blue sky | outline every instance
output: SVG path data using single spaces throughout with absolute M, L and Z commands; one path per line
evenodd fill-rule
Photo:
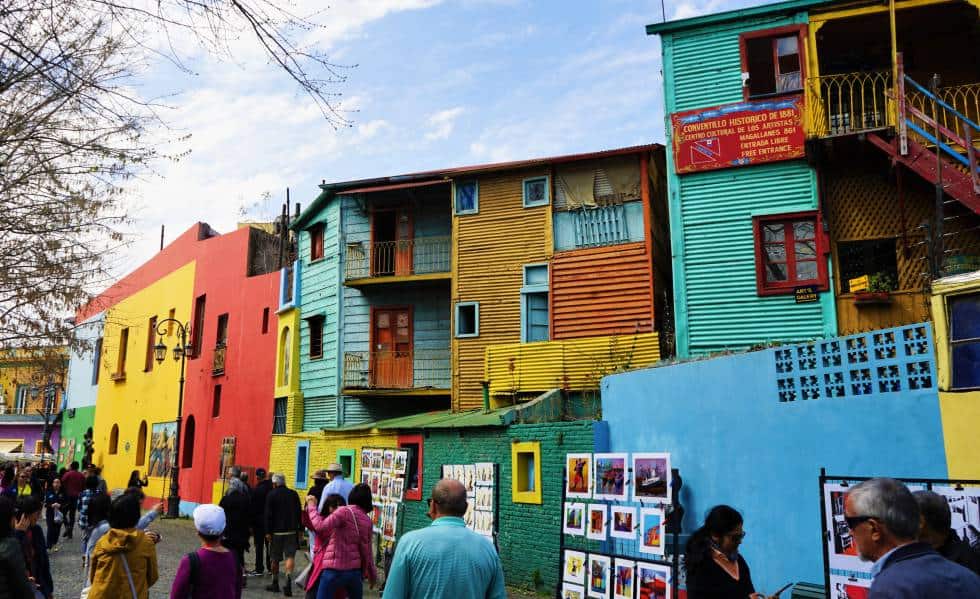
M 663 104 L 659 37 L 645 35 L 644 24 L 661 21 L 661 1 L 633 0 L 523 2 L 519 0 L 337 0 L 318 20 L 326 26 L 315 34 L 334 62 L 358 65 L 346 71 L 349 80 L 335 88 L 354 125 L 335 131 L 286 76 L 268 63 L 251 43 L 235 48 L 235 60 L 218 60 L 203 54 L 192 42 L 177 40 L 196 76 L 181 75 L 165 63 L 149 65 L 143 93 L 177 91 L 165 116 L 176 132 L 192 134 L 179 148 L 192 151 L 178 162 L 160 163 L 155 174 L 133 185 L 127 203 L 133 217 L 131 246 L 112 260 L 120 275 L 136 267 L 158 249 L 160 225 L 166 224 L 168 241 L 200 219 L 222 232 L 232 230 L 244 210 L 252 218 L 272 218 L 290 187 L 292 201 L 306 205 L 316 197 L 320 180 L 337 181 L 488 162 L 590 151 L 664 140 Z M 666 2 L 667 18 L 686 17 L 759 3 L 746 1 L 686 0 Z M 271 202 L 258 202 L 264 192 L 272 193 Z

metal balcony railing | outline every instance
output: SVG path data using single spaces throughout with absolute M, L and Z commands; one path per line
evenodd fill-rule
M 370 243 L 353 243 L 347 245 L 345 276 L 346 280 L 377 277 L 402 276 L 435 273 L 448 273 L 450 269 L 450 236 L 442 237 L 426 237 L 397 241 L 385 241 Z
M 868 71 L 828 75 L 808 78 L 806 110 L 806 129 L 810 137 L 826 137 L 855 134 L 860 132 L 877 130 L 894 125 L 889 97 L 892 85 L 891 71 Z
M 227 354 L 227 347 L 224 343 L 215 347 L 212 364 L 212 375 L 216 376 L 224 373 Z
M 450 349 L 446 348 L 424 350 L 360 352 L 345 352 L 343 386 L 349 389 L 450 389 Z
M 980 147 L 980 135 L 966 124 L 967 119 L 973 123 L 980 123 L 980 83 L 964 84 L 966 85 L 943 87 L 939 88 L 937 97 L 950 108 L 940 106 L 937 117 L 940 124 L 964 140 L 970 139 L 974 147 Z M 912 86 L 906 86 L 906 99 L 907 105 L 930 117 L 932 116 L 932 99 Z M 931 141 L 916 135 L 913 130 L 912 136 L 928 147 L 935 145 Z M 923 120 L 911 114 L 910 118 L 921 127 L 929 127 Z M 966 152 L 966 148 L 955 142 L 952 147 L 960 153 Z

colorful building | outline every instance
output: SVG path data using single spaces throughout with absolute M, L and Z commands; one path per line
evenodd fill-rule
M 67 468 L 74 460 L 81 464 L 85 459 L 86 437 L 90 439 L 94 431 L 95 412 L 101 368 L 102 340 L 105 315 L 101 312 L 77 324 L 74 333 L 76 340 L 75 346 L 71 351 L 68 372 L 68 390 L 65 395 L 61 428 L 61 439 L 58 449 L 58 460 L 60 465 Z
M 928 314 L 927 280 L 976 255 L 980 246 L 976 229 L 980 207 L 980 174 L 962 132 L 976 122 L 980 67 L 975 60 L 946 60 L 950 56 L 969 56 L 976 44 L 977 3 L 913 0 L 895 2 L 895 47 L 891 41 L 888 5 L 871 2 L 845 3 L 828 0 L 797 0 L 647 26 L 662 39 L 668 146 L 668 174 L 678 355 L 690 356 L 778 341 L 803 340 L 922 321 Z M 937 207 L 932 190 L 937 179 L 929 113 L 933 97 L 925 88 L 934 72 L 941 75 L 939 121 L 947 129 L 942 135 L 944 201 Z M 877 297 L 858 294 L 849 281 L 865 278 Z M 862 39 L 861 52 L 853 52 L 856 36 Z
M 55 458 L 60 436 L 57 422 L 60 417 L 67 371 L 67 349 L 62 347 L 43 350 L 9 350 L 0 352 L 0 452 L 11 454 L 25 454 Z
M 223 468 L 235 464 L 254 468 L 266 463 L 273 418 L 273 379 L 276 345 L 276 309 L 279 285 L 278 238 L 251 226 L 221 236 L 204 223 L 198 223 L 150 260 L 81 309 L 76 317 L 81 323 L 102 312 L 103 324 L 91 381 L 96 383 L 93 462 L 102 466 L 110 488 L 124 487 L 133 469 L 149 476 L 148 496 L 157 498 L 169 496 L 169 471 L 178 458 L 173 449 L 177 430 L 179 362 L 169 353 L 180 343 L 180 323 L 186 323 L 188 335 L 179 455 L 181 511 L 191 510 L 196 503 L 210 502 L 221 485 Z M 84 387 L 87 362 L 81 357 L 74 371 Z M 159 363 L 153 348 L 162 342 L 169 354 Z

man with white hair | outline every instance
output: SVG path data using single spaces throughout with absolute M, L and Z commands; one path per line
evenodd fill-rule
M 960 599 L 968 597 L 980 597 L 980 577 L 961 566 L 945 559 L 927 544 L 916 541 L 920 523 L 919 508 L 913 495 L 901 482 L 887 478 L 874 478 L 854 486 L 847 494 L 845 500 L 845 518 L 862 560 L 874 562 L 871 572 L 873 581 L 867 599 L 911 599 L 915 598 L 944 599 Z
M 300 517 L 301 511 L 299 496 L 295 491 L 285 486 L 285 476 L 279 472 L 272 475 L 273 488 L 266 497 L 265 514 L 265 525 L 266 537 L 270 544 L 270 558 L 273 581 L 265 590 L 276 592 L 280 592 L 279 577 L 279 562 L 285 560 L 286 582 L 281 588 L 284 596 L 292 596 L 292 577 L 294 566 L 294 557 L 298 547 L 298 539 L 302 526 Z

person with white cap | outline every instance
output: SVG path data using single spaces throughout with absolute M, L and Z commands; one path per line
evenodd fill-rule
M 353 488 L 353 484 L 345 479 L 342 466 L 338 463 L 330 463 L 325 470 L 330 481 L 323 490 L 318 503 L 318 511 L 322 512 L 324 507 L 325 499 L 328 495 L 333 494 L 340 495 L 348 503 L 350 493 Z
M 203 504 L 194 509 L 193 516 L 194 524 L 201 541 L 201 548 L 184 556 L 180 561 L 170 594 L 170 599 L 240 599 L 242 594 L 242 571 L 236 555 L 221 544 L 221 537 L 226 525 L 226 517 L 223 508 L 213 504 Z

